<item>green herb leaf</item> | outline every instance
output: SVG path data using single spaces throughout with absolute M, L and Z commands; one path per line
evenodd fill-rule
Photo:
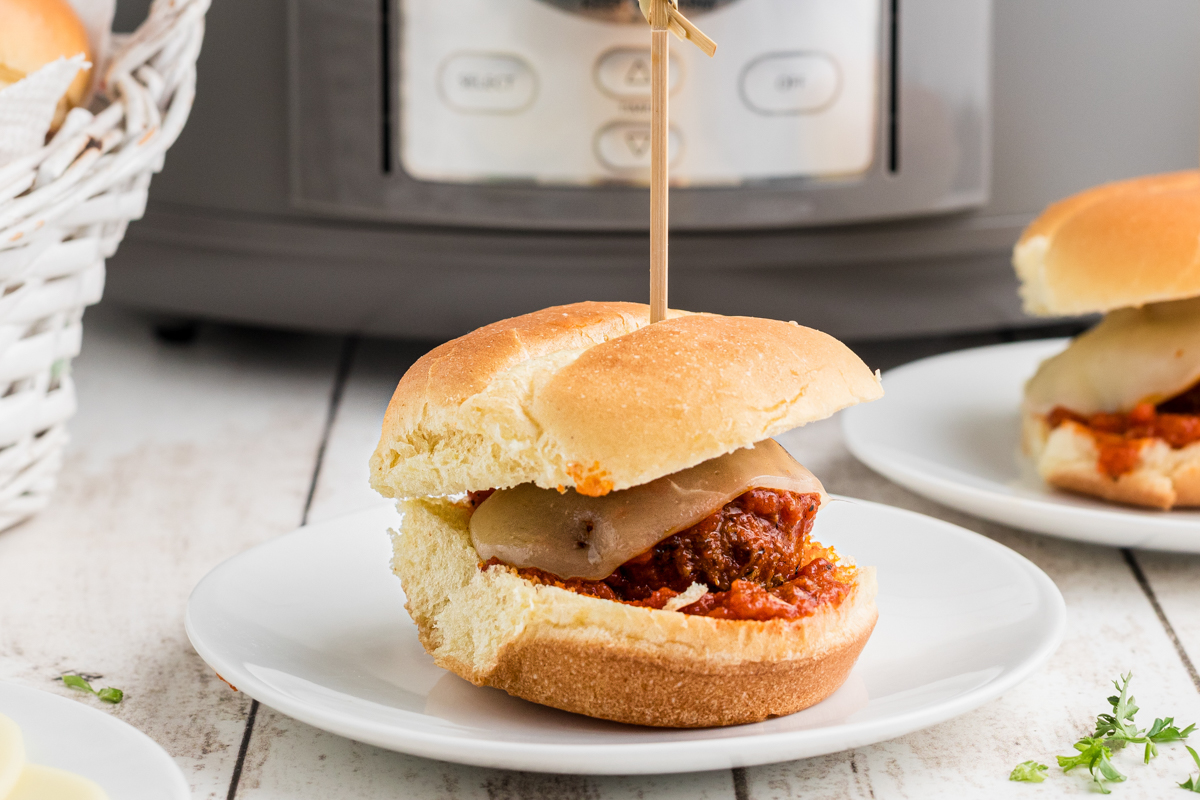
M 1045 781 L 1045 774 L 1048 769 L 1047 765 L 1041 764 L 1035 761 L 1029 760 L 1019 764 L 1010 772 L 1009 781 L 1035 782 L 1039 783 Z
M 88 682 L 83 678 L 77 675 L 63 675 L 61 678 L 65 685 L 80 690 L 95 694 L 94 690 Z
M 1194 777 L 1190 776 L 1183 782 L 1177 785 L 1181 788 L 1196 793 L 1200 793 L 1200 776 Z M 1200 755 L 1192 747 L 1184 745 L 1187 750 L 1199 769 L 1200 767 Z
M 1144 763 L 1149 763 L 1150 759 L 1158 755 L 1156 744 L 1160 744 L 1181 741 L 1187 738 L 1194 729 L 1195 725 L 1190 725 L 1181 730 L 1175 725 L 1173 718 L 1169 717 L 1164 719 L 1155 719 L 1154 724 L 1143 734 L 1135 738 L 1134 741 L 1145 741 L 1145 754 Z
M 100 689 L 95 695 L 102 701 L 114 704 L 122 702 L 123 696 L 123 690 L 111 687 Z
M 1126 780 L 1126 776 L 1119 772 L 1111 762 L 1111 751 L 1106 748 L 1102 748 L 1101 754 L 1098 763 L 1093 771 L 1093 779 L 1099 788 L 1106 793 L 1101 779 L 1111 782 L 1122 782 Z M 1098 770 L 1101 777 L 1097 778 L 1095 774 Z
M 1146 733 L 1147 738 L 1156 743 L 1167 743 L 1186 739 L 1194 730 L 1196 725 L 1192 724 L 1181 730 L 1174 723 L 1173 718 L 1169 717 L 1165 719 L 1156 719 L 1154 724 Z
M 121 702 L 123 698 L 123 691 L 119 689 L 111 687 L 103 688 L 98 691 L 93 688 L 88 681 L 78 675 L 68 675 L 61 676 L 61 680 L 69 687 L 88 692 L 96 696 L 102 701 L 115 704 Z
M 1086 737 L 1073 745 L 1080 755 L 1075 756 L 1057 756 L 1057 762 L 1065 772 L 1080 766 L 1087 767 L 1097 790 L 1105 794 L 1111 793 L 1105 782 L 1120 782 L 1126 780 L 1125 776 L 1116 769 L 1111 760 L 1112 752 L 1103 739 L 1096 737 Z
M 1094 738 L 1109 738 L 1114 740 L 1111 744 L 1116 750 L 1139 735 L 1134 722 L 1134 717 L 1139 709 L 1133 697 L 1128 694 L 1129 684 L 1132 677 L 1132 671 L 1120 677 L 1114 684 L 1120 695 L 1108 697 L 1108 701 L 1113 709 L 1113 714 L 1102 714 L 1098 716 Z
M 1075 743 L 1074 748 L 1081 754 L 1076 756 L 1056 756 L 1058 764 L 1064 771 L 1069 771 L 1080 766 L 1090 766 L 1094 753 L 1094 749 L 1100 745 L 1096 744 L 1099 740 L 1084 739 Z

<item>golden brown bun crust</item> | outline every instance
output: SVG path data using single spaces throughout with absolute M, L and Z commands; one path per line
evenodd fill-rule
M 829 696 L 844 682 L 876 623 L 874 569 L 860 567 L 854 590 L 837 609 L 827 609 L 803 620 L 731 621 L 642 608 L 584 596 L 550 586 L 536 586 L 500 566 L 482 572 L 470 543 L 465 511 L 448 503 L 430 500 L 400 502 L 403 522 L 395 536 L 393 568 L 406 592 L 408 610 L 418 626 L 422 642 L 438 664 L 476 684 L 494 686 L 522 698 L 569 711 L 632 724 L 672 727 L 702 727 L 748 723 L 801 710 Z
M 437 348 L 418 361 L 400 381 L 385 417 L 381 439 L 372 461 L 372 486 L 386 496 L 409 497 L 508 487 L 531 481 L 542 487 L 573 486 L 591 494 L 638 485 L 752 444 L 883 393 L 876 376 L 844 345 L 823 333 L 778 320 L 679 313 L 650 327 L 648 306 L 622 303 L 584 303 L 548 309 L 488 326 Z
M 1013 263 L 1022 282 L 1021 292 L 1027 312 L 1043 315 L 1068 315 L 1090 313 L 1200 295 L 1200 259 L 1196 250 L 1200 233 L 1200 172 L 1189 171 L 1138 178 L 1099 186 L 1053 204 L 1027 228 L 1014 249 Z
M 1058 404 L 1082 414 L 1127 412 L 1142 401 L 1157 404 L 1184 392 L 1200 380 L 1200 297 L 1112 311 L 1098 325 L 1074 340 L 1063 352 L 1044 361 L 1025 388 L 1025 406 L 1031 411 L 1045 415 Z
M 59 57 L 71 57 L 83 52 L 89 61 L 93 59 L 85 28 L 67 0 L 0 0 L 0 88 L 17 81 Z M 90 70 L 84 70 L 78 74 L 66 93 L 56 120 L 56 126 L 68 109 L 81 103 L 87 91 L 90 78 Z
M 872 626 L 861 628 L 817 656 L 781 662 L 763 663 L 749 662 L 707 670 L 695 658 L 659 657 L 617 647 L 599 648 L 571 637 L 539 637 L 513 645 L 504 655 L 487 684 L 524 699 L 584 715 L 636 725 L 681 728 L 726 726 L 756 722 L 800 711 L 824 700 L 843 685 L 871 633 Z M 581 682 L 581 675 L 595 676 Z
M 1200 442 L 1175 450 L 1159 439 L 1143 447 L 1140 460 L 1135 469 L 1115 479 L 1099 471 L 1096 442 L 1085 427 L 1069 421 L 1051 430 L 1043 416 L 1026 411 L 1023 420 L 1023 441 L 1026 452 L 1034 458 L 1039 473 L 1047 483 L 1066 490 L 1124 504 L 1167 510 L 1176 507 L 1200 507 Z

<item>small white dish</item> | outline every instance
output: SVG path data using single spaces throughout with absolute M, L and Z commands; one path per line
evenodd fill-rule
M 1192 510 L 1142 510 L 1059 491 L 1042 482 L 1031 461 L 1020 452 L 1020 407 L 1024 385 L 1041 361 L 1064 349 L 1067 340 L 1058 339 L 988 346 L 931 357 L 891 370 L 884 375 L 885 399 L 843 411 L 843 429 L 849 450 L 872 469 L 914 492 L 973 515 L 1026 530 L 1103 545 L 1193 553 L 1200 553 L 1200 512 Z
M 494 689 L 479 688 L 435 666 L 418 642 L 416 629 L 404 609 L 400 584 L 390 571 L 390 543 L 384 531 L 400 519 L 393 507 L 385 506 L 297 530 L 230 559 L 209 573 L 193 590 L 186 615 L 187 632 L 198 653 L 229 682 L 270 707 L 312 725 L 360 741 L 414 755 L 481 766 L 556 773 L 645 774 L 711 770 L 810 757 L 892 738 L 964 713 L 1003 693 L 1043 664 L 1059 645 L 1065 626 L 1065 604 L 1056 587 L 1038 567 L 1002 545 L 952 524 L 879 504 L 853 500 L 832 503 L 819 513 L 814 535 L 860 562 L 878 567 L 880 621 L 847 683 L 827 701 L 800 713 L 755 724 L 719 729 L 675 730 L 636 727 L 592 719 L 528 703 Z
M 14 720 L 22 730 L 28 762 L 60 769 L 80 775 L 98 784 L 112 800 L 189 800 L 192 793 L 178 766 L 160 746 L 140 731 L 110 715 L 80 702 L 46 692 L 0 681 L 0 713 Z

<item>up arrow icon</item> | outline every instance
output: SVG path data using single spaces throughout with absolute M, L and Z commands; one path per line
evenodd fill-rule
M 644 59 L 639 58 L 633 61 L 625 77 L 625 81 L 628 86 L 649 86 L 651 77 L 649 66 Z

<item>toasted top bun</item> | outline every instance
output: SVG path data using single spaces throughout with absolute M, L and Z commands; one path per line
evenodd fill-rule
M 828 335 L 795 324 L 766 319 L 678 313 L 652 326 L 647 305 L 591 302 L 551 308 L 489 325 L 437 348 L 418 360 L 400 381 L 385 415 L 380 443 L 371 460 L 371 485 L 384 496 L 417 497 L 514 486 L 530 482 L 544 488 L 569 487 L 593 496 L 641 484 L 750 445 L 853 404 L 882 396 L 879 380 L 848 348 Z
M 1053 204 L 1027 228 L 1014 249 L 1013 262 L 1018 275 L 1026 312 L 1042 315 L 1071 315 L 1097 312 L 1200 295 L 1200 171 L 1189 171 L 1146 177 L 1099 186 Z
M 92 62 L 93 57 L 85 28 L 67 0 L 0 0 L 0 88 L 16 82 L 50 62 L 62 57 L 71 57 L 82 53 Z M 88 88 L 90 70 L 81 70 L 69 88 L 64 98 L 63 106 L 77 106 L 82 102 Z
M 1026 410 L 1042 415 L 1058 404 L 1080 413 L 1125 412 L 1142 402 L 1157 404 L 1178 395 L 1200 381 L 1200 297 L 1185 300 L 1149 305 L 1139 309 L 1122 309 L 1109 313 L 1097 327 L 1079 337 L 1063 352 L 1043 362 L 1034 376 L 1026 385 Z

